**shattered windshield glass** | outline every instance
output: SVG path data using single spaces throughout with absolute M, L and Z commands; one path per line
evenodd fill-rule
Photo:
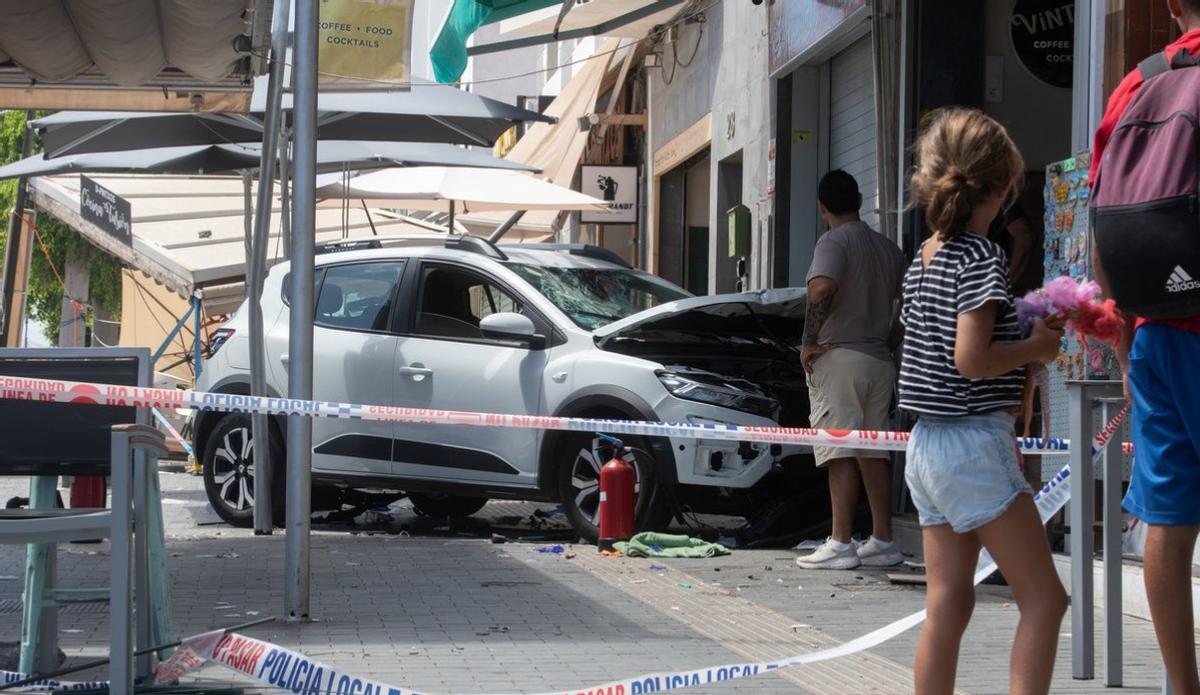
M 573 268 L 551 267 L 512 263 L 508 266 L 551 301 L 575 323 L 584 329 L 593 330 L 658 305 L 690 297 L 686 291 L 664 280 L 644 272 L 623 269 Z

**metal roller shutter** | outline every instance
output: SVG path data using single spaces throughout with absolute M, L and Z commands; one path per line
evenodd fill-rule
M 863 199 L 862 218 L 872 226 L 877 226 L 878 217 L 876 211 L 878 203 L 876 167 L 876 117 L 874 99 L 873 66 L 870 38 L 864 38 L 833 58 L 830 71 L 830 131 L 829 144 L 830 170 L 843 169 L 858 180 Z

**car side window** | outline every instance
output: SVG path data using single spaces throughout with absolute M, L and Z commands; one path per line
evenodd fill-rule
M 457 268 L 435 266 L 425 268 L 421 280 L 416 331 L 420 335 L 464 339 L 483 339 L 478 325 L 482 319 L 495 313 L 524 313 L 523 305 L 509 293 L 480 275 Z
M 323 327 L 368 332 L 389 332 L 392 309 L 404 266 L 404 262 L 388 261 L 329 266 L 326 270 L 317 300 L 315 324 Z

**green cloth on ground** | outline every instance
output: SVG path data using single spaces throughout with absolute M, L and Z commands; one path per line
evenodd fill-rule
M 708 558 L 731 554 L 728 548 L 716 543 L 711 543 L 684 535 L 677 535 L 653 532 L 644 532 L 636 535 L 627 542 L 614 543 L 614 547 L 624 555 L 630 557 L 695 558 Z

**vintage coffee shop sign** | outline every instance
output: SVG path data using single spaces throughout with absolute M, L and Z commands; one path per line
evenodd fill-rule
M 1039 80 L 1055 87 L 1067 89 L 1072 87 L 1074 67 L 1075 2 L 1067 0 L 1017 0 L 1013 9 L 1010 24 L 1011 37 L 1014 51 L 1022 65 Z

